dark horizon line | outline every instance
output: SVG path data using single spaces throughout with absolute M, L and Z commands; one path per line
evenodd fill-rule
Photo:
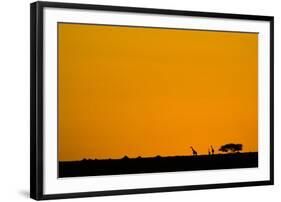
M 166 156 L 157 155 L 153 156 L 145 157 L 140 156 L 136 157 L 130 157 L 126 155 L 120 158 L 100 158 L 102 159 L 94 158 L 84 158 L 77 160 L 58 160 L 58 162 L 74 162 L 83 161 L 88 161 L 107 160 L 121 160 L 125 158 L 128 159 L 136 159 L 140 158 L 144 159 L 155 158 L 165 158 L 182 157 L 189 157 L 208 156 L 225 155 L 241 154 L 242 153 L 244 154 L 249 153 L 258 153 L 258 151 L 249 151 L 245 152 L 230 152 L 225 153 L 207 154 L 199 154 L 195 156 L 196 155 L 184 155 Z

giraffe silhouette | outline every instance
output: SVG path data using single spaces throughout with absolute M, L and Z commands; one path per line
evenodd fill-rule
M 215 152 L 215 151 L 212 145 L 211 146 L 211 152 L 213 156 Z
M 189 148 L 191 148 L 193 156 L 197 156 L 197 150 L 196 152 L 192 146 Z

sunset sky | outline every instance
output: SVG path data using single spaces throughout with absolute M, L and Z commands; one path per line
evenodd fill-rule
M 243 143 L 243 151 L 258 151 L 258 34 L 248 33 L 223 32 L 150 28 L 73 24 L 63 24 L 59 23 L 59 61 L 58 72 L 59 106 L 58 117 L 59 161 L 77 160 L 88 158 L 96 159 L 121 158 L 126 155 L 131 157 L 191 155 L 190 145 L 194 147 L 198 154 L 207 154 L 210 144 L 217 150 L 221 145 L 229 143 Z

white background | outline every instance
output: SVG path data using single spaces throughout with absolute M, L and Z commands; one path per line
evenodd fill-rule
M 26 0 L 20 0 L 16 1 L 2 1 L 0 9 L 0 56 L 0 91 L 1 95 L 0 100 L 0 135 L 1 139 L 0 144 L 1 161 L 0 168 L 0 201 L 15 201 L 19 202 L 28 200 L 29 190 L 29 3 L 32 1 Z M 278 89 L 281 84 L 280 59 L 276 56 L 275 61 L 275 153 L 275 186 L 269 186 L 208 190 L 165 193 L 133 195 L 127 196 L 115 196 L 94 198 L 76 199 L 67 200 L 86 201 L 94 200 L 99 201 L 168 201 L 174 200 L 181 201 L 236 201 L 278 201 L 281 195 L 280 177 L 281 163 L 280 155 L 281 150 L 279 147 L 281 128 L 279 123 L 281 118 L 281 103 L 281 91 Z M 136 0 L 132 1 L 118 0 L 105 1 L 87 0 L 75 2 L 144 7 L 149 7 L 177 9 L 203 11 L 271 15 L 275 15 L 275 55 L 278 56 L 281 50 L 280 42 L 281 28 L 280 22 L 281 16 L 280 10 L 281 4 L 278 0 L 249 1 L 243 0 L 204 0 L 183 1 L 175 0 Z

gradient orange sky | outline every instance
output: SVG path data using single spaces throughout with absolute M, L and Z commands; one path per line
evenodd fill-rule
M 190 145 L 194 147 L 199 154 L 206 154 L 211 144 L 217 150 L 221 145 L 229 143 L 243 143 L 243 151 L 258 151 L 258 34 L 252 33 L 242 33 L 151 28 L 72 24 L 59 24 L 58 26 L 59 32 L 59 107 L 58 115 L 59 157 L 59 161 L 76 160 L 87 158 L 97 159 L 114 158 L 120 158 L 126 155 L 130 157 L 191 155 Z

